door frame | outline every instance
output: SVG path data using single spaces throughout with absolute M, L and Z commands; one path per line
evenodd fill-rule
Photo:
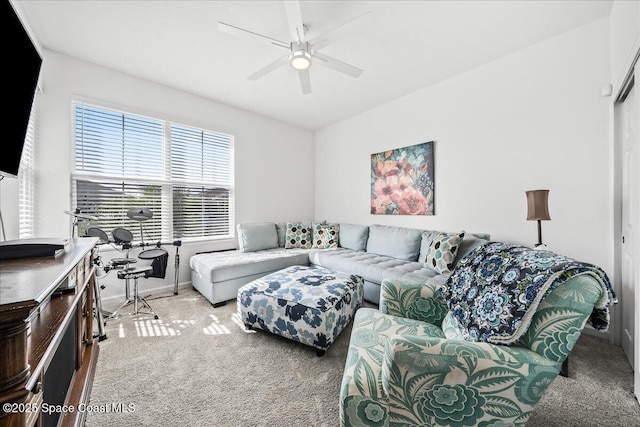
M 621 106 L 635 81 L 636 70 L 639 78 L 638 84 L 640 84 L 640 48 L 638 48 L 626 74 L 615 95 L 612 104 L 614 155 L 613 162 L 614 190 L 614 287 L 619 296 L 621 289 L 622 265 L 622 135 L 623 129 L 619 129 Z M 635 286 L 634 321 L 634 368 L 633 391 L 636 398 L 640 402 L 640 272 L 637 271 L 634 277 Z M 635 227 L 632 239 L 634 258 L 634 266 L 640 266 L 640 208 L 636 204 L 634 223 Z M 614 309 L 613 324 L 611 339 L 614 344 L 620 345 L 622 341 L 622 316 L 619 310 Z M 640 139 L 640 86 L 634 91 L 635 103 L 634 120 L 638 129 L 636 138 Z M 634 177 L 636 188 L 640 190 L 640 143 L 634 152 L 635 164 Z

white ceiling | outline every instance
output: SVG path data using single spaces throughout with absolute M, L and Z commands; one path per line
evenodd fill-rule
M 308 39 L 367 12 L 372 13 L 328 34 L 328 46 L 321 52 L 364 69 L 358 80 L 315 64 L 310 69 L 313 94 L 302 95 L 296 72 L 287 65 L 254 82 L 246 77 L 285 53 L 280 49 L 219 32 L 216 23 L 221 21 L 284 41 L 290 42 L 286 13 L 281 1 L 14 1 L 38 41 L 43 47 L 193 93 L 304 128 L 316 130 L 568 30 L 607 16 L 611 9 L 611 1 L 305 1 L 301 5 L 303 21 L 308 27 Z

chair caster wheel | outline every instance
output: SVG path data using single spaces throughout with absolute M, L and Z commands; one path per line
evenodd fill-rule
M 325 355 L 326 351 L 327 350 L 316 349 L 316 355 L 317 357 L 321 357 Z
M 155 314 L 154 319 L 158 320 L 156 319 L 158 319 L 160 318 L 156 315 Z

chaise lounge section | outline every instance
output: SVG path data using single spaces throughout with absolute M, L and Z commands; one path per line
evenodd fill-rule
M 243 252 L 239 250 L 200 254 L 192 257 L 190 261 L 192 286 L 204 296 L 215 306 L 223 305 L 226 301 L 235 299 L 239 288 L 254 280 L 287 267 L 298 265 L 309 265 L 309 250 L 299 249 L 292 249 L 277 248 L 252 252 Z

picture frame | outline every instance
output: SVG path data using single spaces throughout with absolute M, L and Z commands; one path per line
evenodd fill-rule
M 434 176 L 434 141 L 422 143 L 372 154 L 371 159 L 371 202 L 370 209 L 372 215 L 435 215 L 434 202 L 435 193 Z

